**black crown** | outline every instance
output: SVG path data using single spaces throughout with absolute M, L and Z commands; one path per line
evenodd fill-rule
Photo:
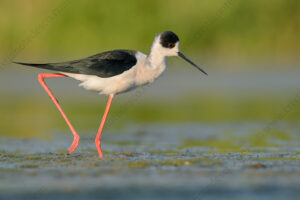
M 160 41 L 161 45 L 164 47 L 168 48 L 172 48 L 176 45 L 174 44 L 179 41 L 179 39 L 177 35 L 171 31 L 166 31 L 162 33 L 161 32 Z

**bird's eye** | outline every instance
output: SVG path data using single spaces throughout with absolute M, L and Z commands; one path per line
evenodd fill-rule
M 174 43 L 169 43 L 168 46 L 168 48 L 172 48 L 176 46 L 175 45 Z

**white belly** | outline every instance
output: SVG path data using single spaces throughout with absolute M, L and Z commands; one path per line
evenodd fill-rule
M 134 67 L 129 70 L 119 75 L 107 78 L 103 78 L 93 75 L 76 74 L 61 72 L 61 73 L 66 75 L 82 82 L 78 85 L 83 87 L 88 90 L 91 90 L 99 92 L 101 94 L 106 94 L 106 95 L 122 93 L 135 88 L 136 86 L 135 80 L 136 74 L 136 70 Z
M 165 68 L 165 64 L 161 65 L 156 68 L 150 67 L 148 65 L 147 56 L 139 52 L 138 51 L 137 58 L 137 62 L 135 66 L 121 74 L 111 77 L 107 78 L 103 78 L 93 75 L 77 74 L 61 72 L 61 73 L 66 75 L 82 82 L 78 84 L 88 90 L 93 90 L 98 92 L 101 94 L 106 94 L 106 95 L 123 93 L 133 89 L 139 86 L 144 85 L 151 83 L 158 77 L 159 77 Z

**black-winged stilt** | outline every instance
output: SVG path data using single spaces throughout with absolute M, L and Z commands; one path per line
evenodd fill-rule
M 74 135 L 73 143 L 68 150 L 70 155 L 78 146 L 80 138 L 60 106 L 57 100 L 47 86 L 44 81 L 45 78 L 63 77 L 70 77 L 75 79 L 81 81 L 80 86 L 81 86 L 88 90 L 93 90 L 98 92 L 101 94 L 109 95 L 109 99 L 96 137 L 95 142 L 100 158 L 104 157 L 103 156 L 101 148 L 101 136 L 108 113 L 113 99 L 114 95 L 128 91 L 140 86 L 151 83 L 163 73 L 166 67 L 165 58 L 168 56 L 179 56 L 207 75 L 205 71 L 204 71 L 182 54 L 179 50 L 180 41 L 177 35 L 170 31 L 166 31 L 156 36 L 152 45 L 150 55 L 148 56 L 138 51 L 130 50 L 116 50 L 100 53 L 87 58 L 67 62 L 42 64 L 35 64 L 16 62 L 14 63 L 45 69 L 58 71 L 60 73 L 55 73 L 39 74 L 38 79 L 40 83 L 57 107 Z

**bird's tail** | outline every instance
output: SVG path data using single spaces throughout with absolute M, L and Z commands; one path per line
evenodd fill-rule
M 40 64 L 26 63 L 18 62 L 14 62 L 12 63 L 23 65 L 34 67 L 35 67 L 43 69 L 47 69 L 61 72 L 78 73 L 79 73 L 78 69 L 77 69 L 72 66 L 65 63 L 50 63 Z
M 54 67 L 54 65 L 48 64 L 39 64 L 27 63 L 17 62 L 13 62 L 13 63 L 22 65 L 35 67 L 38 68 L 46 69 L 55 70 Z

